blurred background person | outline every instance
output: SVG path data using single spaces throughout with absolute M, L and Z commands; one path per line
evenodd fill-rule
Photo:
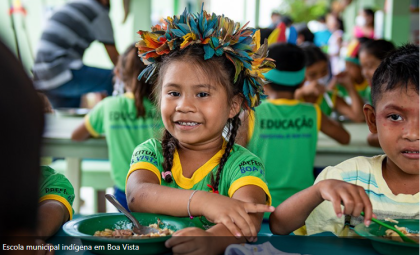
M 328 29 L 331 33 L 331 35 L 328 41 L 328 53 L 330 61 L 332 74 L 335 75 L 344 70 L 344 61 L 340 57 L 340 51 L 342 46 L 344 30 L 344 27 L 342 19 L 338 17 L 338 15 L 332 13 L 328 13 L 326 17 L 326 21 Z
M 354 27 L 353 34 L 354 37 L 357 38 L 365 37 L 370 39 L 374 39 L 375 35 L 374 28 L 374 12 L 372 9 L 366 8 L 361 10 L 355 20 L 356 26 Z

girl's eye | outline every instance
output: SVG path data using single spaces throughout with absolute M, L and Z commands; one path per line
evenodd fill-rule
M 402 119 L 402 117 L 400 115 L 396 114 L 392 114 L 387 117 L 389 118 L 393 121 L 401 121 Z
M 205 92 L 201 92 L 197 94 L 197 97 L 205 97 L 209 96 L 209 93 Z
M 168 92 L 169 95 L 176 97 L 180 96 L 180 93 L 179 92 L 175 92 L 171 91 L 173 92 Z

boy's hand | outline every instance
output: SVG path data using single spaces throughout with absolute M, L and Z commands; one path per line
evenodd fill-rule
M 173 254 L 187 254 L 191 255 L 196 254 L 200 255 L 203 254 L 216 254 L 215 248 L 215 244 L 213 242 L 213 238 L 207 238 L 212 236 L 212 234 L 201 229 L 194 227 L 189 227 L 191 228 L 186 228 L 178 231 L 173 234 L 172 238 L 166 241 L 165 246 L 172 249 Z
M 340 219 L 343 214 L 350 215 L 355 217 L 360 216 L 361 211 L 364 211 L 365 215 L 364 223 L 367 227 L 371 223 L 371 219 L 373 215 L 372 205 L 368 196 L 363 188 L 359 186 L 342 181 L 338 180 L 328 180 L 324 180 L 317 183 L 319 195 L 325 200 L 331 201 L 335 212 Z M 342 203 L 344 206 L 344 211 L 342 211 L 341 207 Z
M 248 213 L 257 213 L 272 212 L 276 209 L 274 207 L 262 204 L 250 203 L 216 194 L 204 192 L 200 192 L 196 194 L 197 198 L 192 200 L 191 206 L 195 206 L 199 210 L 200 214 L 206 217 L 210 221 L 214 223 L 220 223 L 225 225 L 233 235 L 239 238 L 242 236 L 246 237 L 248 241 L 253 242 L 258 232 L 255 225 Z

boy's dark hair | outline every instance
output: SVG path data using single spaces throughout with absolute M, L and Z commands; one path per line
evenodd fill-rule
M 287 43 L 277 43 L 269 46 L 269 50 L 268 57 L 274 59 L 276 65 L 276 69 L 280 71 L 297 71 L 302 70 L 305 66 L 305 55 L 301 48 L 293 44 Z M 292 86 L 270 81 L 269 85 L 273 90 L 278 91 L 286 91 L 293 92 L 299 87 L 300 83 Z
M 360 56 L 360 52 L 364 51 L 378 59 L 382 61 L 389 53 L 395 50 L 395 46 L 392 42 L 385 40 L 382 39 L 378 40 L 370 40 L 363 43 L 362 44 L 359 50 L 359 54 Z
M 419 93 L 419 47 L 412 44 L 408 44 L 399 48 L 383 60 L 375 72 L 372 79 L 372 87 L 371 94 L 373 106 L 375 106 L 377 101 L 380 99 L 383 92 L 390 91 L 399 88 L 403 88 L 408 89 L 410 85 L 415 87 L 417 93 Z
M 143 102 L 144 97 L 146 97 L 150 100 L 153 100 L 153 89 L 152 85 L 145 83 L 145 76 L 140 80 L 136 79 L 141 72 L 146 67 L 138 56 L 138 51 L 134 44 L 131 44 L 126 50 L 120 57 L 117 65 L 120 70 L 121 79 L 127 87 L 131 88 L 133 92 L 135 100 L 135 104 L 137 112 L 136 117 L 145 117 L 146 113 L 145 108 Z
M 209 77 L 216 79 L 218 83 L 223 85 L 225 87 L 229 104 L 231 99 L 236 95 L 242 96 L 242 88 L 244 81 L 242 74 L 239 74 L 237 81 L 234 83 L 235 69 L 233 64 L 224 56 L 217 57 L 215 56 L 204 61 L 204 55 L 205 53 L 202 45 L 195 44 L 182 50 L 178 50 L 164 56 L 164 60 L 160 65 L 158 78 L 156 82 L 155 93 L 159 105 L 161 100 L 159 96 L 161 93 L 163 78 L 165 72 L 169 65 L 177 61 L 190 63 L 194 65 Z M 231 127 L 226 130 L 229 138 L 224 152 L 220 160 L 219 166 L 217 171 L 216 176 L 211 175 L 211 185 L 217 192 L 220 181 L 222 170 L 229 157 L 231 151 L 235 142 L 235 139 L 241 122 L 238 114 L 232 118 L 228 120 L 227 127 Z M 165 129 L 163 134 L 162 143 L 161 141 L 164 161 L 162 165 L 165 172 L 171 172 L 173 161 L 174 152 L 178 145 L 178 140 L 174 137 Z M 172 182 L 172 177 L 167 174 L 164 180 L 167 182 Z
M 307 67 L 308 67 L 320 61 L 324 61 L 328 62 L 328 58 L 326 55 L 320 48 L 313 44 L 309 43 L 304 43 L 306 44 L 302 44 L 301 47 L 305 55 L 305 60 L 306 58 L 305 65 Z

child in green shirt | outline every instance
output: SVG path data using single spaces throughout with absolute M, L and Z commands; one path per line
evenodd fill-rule
M 250 116 L 245 117 L 245 125 L 242 131 L 242 137 L 246 137 L 246 141 L 240 142 L 261 159 L 266 168 L 266 177 L 273 201 L 273 205 L 277 206 L 289 197 L 313 184 L 314 179 L 313 170 L 319 130 L 342 144 L 348 144 L 350 140 L 350 135 L 340 124 L 332 120 L 323 114 L 317 105 L 301 102 L 293 98 L 295 90 L 302 86 L 305 78 L 305 54 L 298 46 L 290 44 L 277 44 L 269 46 L 269 57 L 275 60 L 276 68 L 266 73 L 265 77 L 270 82 L 263 88 L 268 98 L 255 110 L 255 114 L 251 112 Z M 266 219 L 270 215 L 265 214 Z
M 155 131 L 160 128 L 160 120 L 152 101 L 152 91 L 153 87 L 145 83 L 145 79 L 137 80 L 138 75 L 146 67 L 137 56 L 137 48 L 133 45 L 128 48 L 124 54 L 120 56 L 117 67 L 117 72 L 125 86 L 126 93 L 123 95 L 106 98 L 97 105 L 85 118 L 84 122 L 72 133 L 72 140 L 80 141 L 105 134 L 108 146 L 109 156 L 111 167 L 111 176 L 115 183 L 114 192 L 117 199 L 122 205 L 128 209 L 125 194 L 125 181 L 132 152 L 136 146 L 150 138 L 154 137 Z
M 127 200 L 131 211 L 155 213 L 184 217 L 203 216 L 215 225 L 206 230 L 193 227 L 178 231 L 165 243 L 174 253 L 219 254 L 231 243 L 254 241 L 261 225 L 262 212 L 272 212 L 271 199 L 264 176 L 264 168 L 259 158 L 244 148 L 235 144 L 235 139 L 240 122 L 239 115 L 242 108 L 252 109 L 258 106 L 263 95 L 262 89 L 263 79 L 262 73 L 270 70 L 274 64 L 267 58 L 267 44 L 259 46 L 260 38 L 259 31 L 239 24 L 221 15 L 209 15 L 203 10 L 197 14 L 190 14 L 186 11 L 180 16 L 168 17 L 163 28 L 159 25 L 153 27 L 151 32 L 139 31 L 142 39 L 138 44 L 139 52 L 144 62 L 149 64 L 142 74 L 156 84 L 156 93 L 165 130 L 161 141 L 152 139 L 139 145 L 133 153 L 130 170 L 127 176 Z M 222 236 L 225 238 L 190 238 L 194 236 Z M 228 130 L 226 140 L 223 136 L 224 130 Z

